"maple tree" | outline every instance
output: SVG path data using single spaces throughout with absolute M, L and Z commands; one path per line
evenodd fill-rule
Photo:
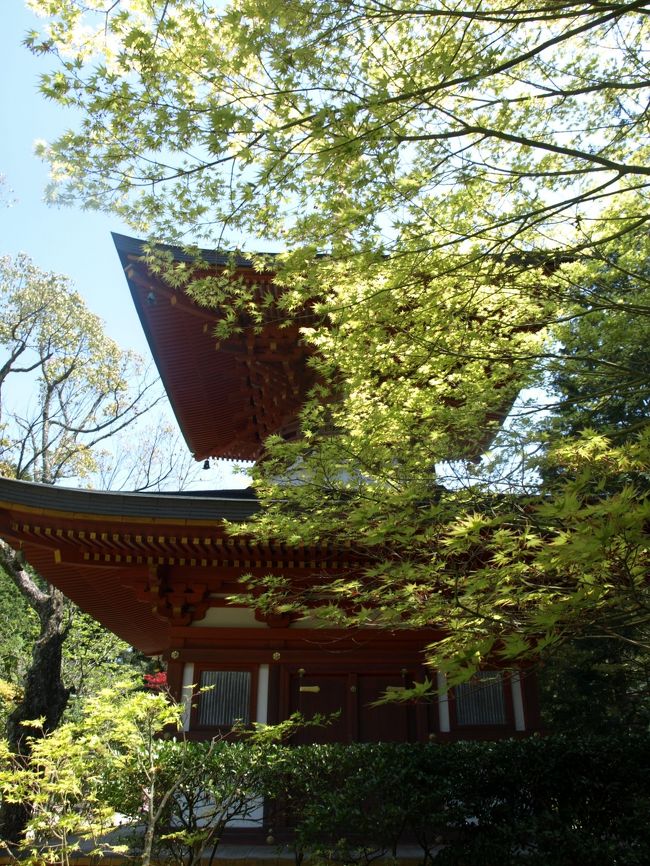
M 434 663 L 459 679 L 490 655 L 511 663 L 578 633 L 637 641 L 647 622 L 647 377 L 637 362 L 648 322 L 647 237 L 648 207 L 647 2 L 515 2 L 446 3 L 237 0 L 222 4 L 191 0 L 62 0 L 31 0 L 48 21 L 26 41 L 34 52 L 52 55 L 57 65 L 42 81 L 43 94 L 77 111 L 77 126 L 39 150 L 52 166 L 54 200 L 112 210 L 155 239 L 223 247 L 276 245 L 280 255 L 255 257 L 257 267 L 274 271 L 278 294 L 260 299 L 236 278 L 193 281 L 191 267 L 170 265 L 152 249 L 151 264 L 203 302 L 223 309 L 219 333 L 262 326 L 267 317 L 302 321 L 319 381 L 304 409 L 299 442 L 270 442 L 271 456 L 258 470 L 257 485 L 267 506 L 256 531 L 292 542 L 360 545 L 372 560 L 365 573 L 331 576 L 300 599 L 281 579 L 267 582 L 256 602 L 277 608 L 298 606 L 348 624 L 400 627 L 445 624 L 448 636 L 430 649 Z M 627 396 L 616 429 L 601 424 L 600 408 L 613 405 L 623 379 Z M 526 386 L 551 393 L 538 406 L 514 402 Z M 554 427 L 546 421 L 572 405 L 572 424 Z

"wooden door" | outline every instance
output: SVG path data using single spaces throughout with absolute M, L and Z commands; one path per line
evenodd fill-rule
M 417 728 L 415 707 L 402 703 L 391 703 L 375 706 L 378 699 L 392 688 L 402 688 L 405 682 L 403 676 L 390 672 L 325 671 L 299 668 L 284 671 L 284 718 L 298 711 L 308 720 L 318 715 L 331 717 L 329 723 L 323 726 L 305 728 L 291 739 L 295 744 L 341 742 L 409 742 L 421 738 Z
M 307 727 L 292 737 L 292 742 L 296 744 L 342 742 L 349 742 L 352 738 L 350 728 L 350 693 L 349 676 L 344 673 L 314 673 L 296 671 L 289 673 L 289 713 L 300 712 L 307 721 L 317 715 L 331 717 L 327 725 L 316 727 Z
M 406 742 L 413 738 L 410 723 L 411 708 L 403 703 L 390 703 L 374 706 L 375 702 L 392 688 L 401 688 L 404 684 L 402 677 L 378 674 L 371 675 L 359 675 L 357 687 L 358 703 L 358 740 L 364 742 Z

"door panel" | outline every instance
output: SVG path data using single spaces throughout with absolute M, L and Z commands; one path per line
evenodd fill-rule
M 386 675 L 359 675 L 358 680 L 358 692 L 359 706 L 358 710 L 359 726 L 359 740 L 365 742 L 405 742 L 409 740 L 409 708 L 406 704 L 392 703 L 379 706 L 372 706 L 391 686 L 398 688 L 403 687 L 403 680 L 399 677 L 390 677 Z
M 337 713 L 337 716 L 324 726 L 306 728 L 292 737 L 292 742 L 296 744 L 342 742 L 349 742 L 349 690 L 347 674 L 310 674 L 306 672 L 302 676 L 297 673 L 291 673 L 289 681 L 290 713 L 299 712 L 308 720 L 317 714 L 328 716 Z

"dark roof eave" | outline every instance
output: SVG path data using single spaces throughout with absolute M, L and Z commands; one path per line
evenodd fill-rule
M 193 496 L 191 492 L 170 494 L 110 492 L 61 487 L 0 477 L 0 507 L 24 507 L 45 511 L 53 511 L 78 515 L 83 514 L 122 518 L 160 518 L 185 520 L 214 521 L 226 520 L 236 522 L 249 520 L 260 508 L 258 502 L 247 491 L 241 491 L 241 496 L 237 498 L 236 491 L 224 491 L 225 496 L 219 496 L 219 490 L 210 495 Z
M 254 268 L 253 261 L 234 252 L 221 252 L 213 250 L 203 249 L 198 250 L 198 255 L 188 252 L 179 246 L 155 242 L 155 246 L 161 250 L 171 251 L 174 261 L 195 264 L 204 264 L 224 267 L 233 263 L 233 255 L 235 266 L 239 268 Z M 144 255 L 144 248 L 147 241 L 112 232 L 112 237 L 117 250 L 121 257 L 134 256 L 140 257 Z M 263 257 L 273 258 L 278 254 L 270 253 L 260 253 Z

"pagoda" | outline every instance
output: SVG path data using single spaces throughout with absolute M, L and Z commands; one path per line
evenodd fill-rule
M 433 630 L 327 629 L 307 618 L 263 614 L 227 600 L 241 589 L 240 577 L 280 574 L 298 583 L 362 566 L 362 554 L 328 544 L 294 547 L 279 541 L 261 542 L 245 535 L 228 533 L 224 522 L 246 523 L 260 508 L 250 489 L 180 494 L 144 494 L 82 490 L 0 479 L 0 533 L 36 570 L 103 625 L 146 654 L 158 656 L 165 662 L 170 690 L 180 700 L 195 687 L 212 686 L 188 704 L 185 724 L 189 737 L 204 738 L 229 729 L 235 721 L 275 723 L 300 710 L 305 716 L 337 713 L 329 726 L 304 730 L 294 741 L 417 741 L 526 735 L 540 726 L 534 678 L 511 671 L 487 671 L 448 695 L 442 675 L 438 675 L 439 696 L 434 702 L 374 704 L 380 696 L 431 675 L 422 651 L 440 635 Z M 116 234 L 114 239 L 138 315 L 181 430 L 195 459 L 259 460 L 269 434 L 296 435 L 298 411 L 313 381 L 306 348 L 301 344 L 297 325 L 282 328 L 270 321 L 257 334 L 250 329 L 218 342 L 214 335 L 219 313 L 196 303 L 185 292 L 170 287 L 145 261 L 142 242 Z M 263 292 L 274 292 L 271 273 L 258 273 L 249 260 L 237 259 L 234 277 Z M 218 275 L 233 264 L 224 257 L 206 251 L 201 266 Z M 193 261 L 181 249 L 165 248 L 177 263 Z

